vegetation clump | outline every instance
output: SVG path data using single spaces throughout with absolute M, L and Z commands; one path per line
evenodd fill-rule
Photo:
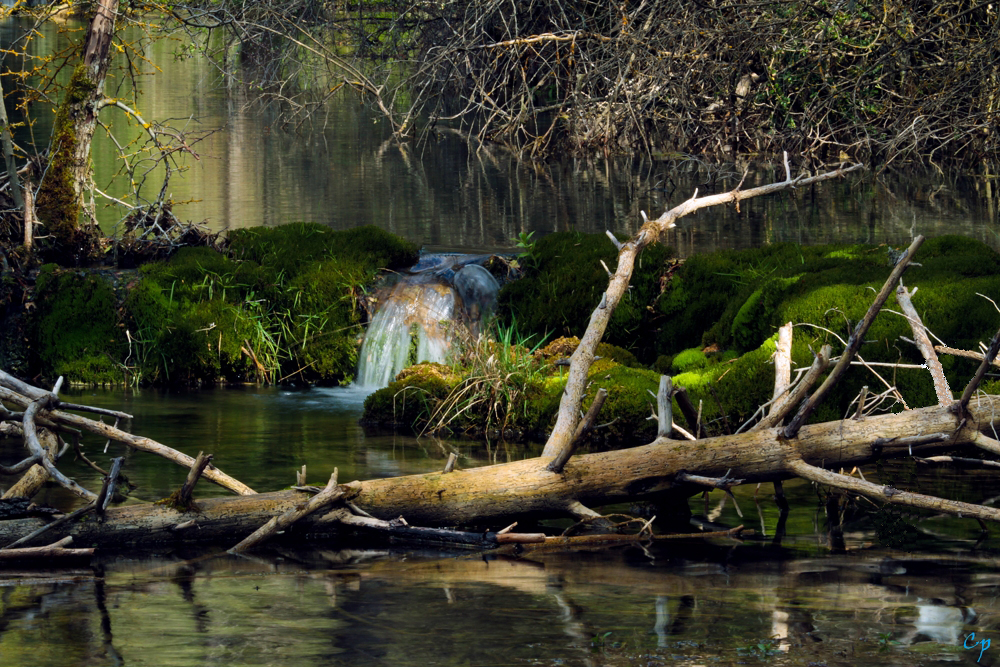
M 381 268 L 403 268 L 417 260 L 416 246 L 370 225 L 342 232 L 312 224 L 292 224 L 278 227 L 234 231 L 224 252 L 204 247 L 181 248 L 171 259 L 145 264 L 128 286 L 121 310 L 112 287 L 99 276 L 46 269 L 39 276 L 33 325 L 37 343 L 39 372 L 48 377 L 63 374 L 76 381 L 94 383 L 130 381 L 134 383 L 185 386 L 241 381 L 335 383 L 350 381 L 355 371 L 363 317 L 360 299 Z
M 605 235 L 558 232 L 544 237 L 533 244 L 530 262 L 526 263 L 524 277 L 505 286 L 499 294 L 498 311 L 506 325 L 516 324 L 520 330 L 539 336 L 572 336 L 582 334 L 593 310 L 608 285 L 608 276 L 601 263 L 612 269 L 617 260 L 617 249 Z M 629 350 L 640 360 L 651 363 L 652 340 L 639 334 L 650 327 L 652 314 L 646 306 L 654 301 L 661 291 L 660 283 L 667 270 L 666 262 L 674 254 L 670 248 L 656 243 L 647 247 L 637 260 L 629 292 L 616 308 L 604 337 L 604 342 Z
M 122 362 L 127 354 L 126 336 L 120 324 L 122 318 L 118 306 L 119 300 L 111 284 L 102 276 L 75 270 L 59 269 L 54 263 L 42 267 L 36 281 L 34 308 L 29 327 L 32 342 L 38 352 L 39 371 L 47 377 L 63 376 L 70 382 L 93 384 L 120 384 L 124 377 Z
M 544 438 L 556 415 L 566 379 L 564 360 L 579 346 L 578 338 L 560 338 L 541 348 L 527 346 L 508 329 L 501 327 L 491 335 L 472 343 L 450 369 L 437 364 L 420 364 L 403 371 L 392 384 L 368 396 L 362 421 L 369 424 L 409 427 L 418 432 L 448 432 L 513 440 L 538 440 Z M 591 401 L 599 386 L 608 388 L 609 396 L 600 415 L 605 427 L 591 432 L 586 439 L 602 446 L 620 446 L 655 437 L 656 423 L 648 419 L 655 401 L 652 394 L 658 388 L 659 374 L 640 368 L 629 351 L 602 343 L 598 350 L 600 359 L 593 364 L 590 371 L 592 386 L 588 396 Z
M 659 373 L 673 374 L 675 386 L 685 387 L 694 405 L 701 404 L 703 421 L 713 433 L 731 432 L 750 419 L 772 394 L 776 328 L 785 322 L 796 322 L 792 355 L 795 368 L 811 365 L 814 351 L 829 342 L 837 354 L 888 274 L 892 248 L 864 245 L 803 247 L 789 243 L 750 250 L 727 251 L 691 257 L 674 273 L 665 272 L 663 255 L 633 277 L 631 311 L 639 316 L 631 337 L 622 335 L 630 326 L 618 327 L 619 339 L 639 353 L 639 362 L 625 357 L 630 351 L 602 344 L 590 373 L 592 393 L 604 380 L 610 393 L 601 421 L 620 420 L 599 437 L 611 442 L 621 438 L 643 439 L 656 428 L 647 422 Z M 575 291 L 572 279 L 559 280 L 557 269 L 579 268 L 587 261 L 599 265 L 595 257 L 582 258 L 583 249 L 599 247 L 600 236 L 588 239 L 567 233 L 550 241 L 539 240 L 533 249 L 534 265 L 524 283 L 508 285 L 502 294 L 502 315 L 517 322 L 522 331 L 541 336 L 557 324 L 571 335 L 558 338 L 536 352 L 537 359 L 548 364 L 534 403 L 526 408 L 527 430 L 543 438 L 558 405 L 561 375 L 578 342 L 571 334 L 581 334 L 607 280 L 601 269 L 591 285 Z M 975 295 L 1000 293 L 1000 256 L 984 244 L 962 237 L 941 237 L 925 242 L 917 264 L 905 274 L 906 286 L 920 289 L 914 300 L 929 329 L 953 346 L 976 349 L 979 340 L 996 327 L 996 311 L 990 302 Z M 876 395 L 891 387 L 888 409 L 929 405 L 936 401 L 928 373 L 916 370 L 892 368 L 848 375 L 813 417 L 813 422 L 843 418 L 865 384 Z M 912 336 L 907 320 L 887 310 L 878 316 L 867 335 L 860 357 L 871 362 L 920 364 L 923 360 L 913 346 L 899 339 Z M 971 372 L 974 362 L 946 356 L 942 360 L 953 386 Z M 656 368 L 628 373 L 626 367 L 642 361 Z
M 753 250 L 721 252 L 691 257 L 671 280 L 657 307 L 664 316 L 658 335 L 658 352 L 673 355 L 692 343 L 745 353 L 759 349 L 785 321 L 796 323 L 792 357 L 796 365 L 809 365 L 813 352 L 828 342 L 837 353 L 865 312 L 890 269 L 890 249 L 885 246 L 804 246 L 781 244 Z M 904 284 L 919 291 L 913 300 L 926 326 L 950 346 L 976 350 L 979 341 L 996 328 L 996 310 L 988 300 L 976 295 L 1000 293 L 1000 255 L 980 242 L 963 237 L 947 236 L 926 240 L 915 265 L 905 273 Z M 826 400 L 817 420 L 840 418 L 864 384 L 884 389 L 895 385 L 908 407 L 926 406 L 936 401 L 928 373 L 889 369 L 881 380 L 872 375 L 850 374 L 837 389 L 837 396 Z M 923 360 L 914 346 L 901 340 L 912 336 L 907 320 L 885 309 L 877 316 L 867 335 L 860 357 L 871 362 L 920 364 Z M 942 362 L 953 386 L 966 377 L 975 362 L 944 356 Z M 759 378 L 767 386 L 772 380 Z

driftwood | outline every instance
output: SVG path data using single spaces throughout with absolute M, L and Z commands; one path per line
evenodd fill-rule
M 19 407 L 30 409 L 33 404 L 37 406 L 28 421 L 45 423 L 87 431 L 140 450 L 156 454 L 189 469 L 195 462 L 194 458 L 148 438 L 134 435 L 110 425 L 57 409 L 62 406 L 53 393 L 32 386 L 17 379 L 0 369 L 0 401 L 7 401 Z M 251 488 L 210 465 L 202 472 L 205 478 L 236 493 L 245 495 L 255 493 Z M 72 406 L 73 409 L 85 409 L 104 414 L 108 412 L 84 406 Z M 23 464 L 29 460 L 33 463 L 45 463 L 34 460 L 38 457 L 34 454 L 17 465 Z M 51 404 L 51 408 L 41 409 L 42 404 Z M 115 416 L 130 417 L 122 413 L 111 413 Z
M 775 482 L 779 497 L 781 480 L 799 477 L 888 503 L 990 521 L 1000 521 L 1000 510 L 881 486 L 836 472 L 885 458 L 917 455 L 930 458 L 948 448 L 969 447 L 1000 453 L 1000 443 L 989 436 L 1000 417 L 1000 397 L 977 395 L 978 383 L 1000 349 L 999 331 L 975 376 L 957 401 L 937 380 L 939 405 L 892 414 L 868 415 L 863 391 L 855 418 L 810 425 L 806 423 L 811 412 L 852 363 L 868 327 L 887 299 L 895 292 L 933 375 L 941 371 L 931 363 L 934 352 L 904 288 L 896 286 L 923 239 L 918 236 L 890 273 L 876 299 L 836 359 L 829 345 L 820 350 L 812 367 L 795 383 L 788 365 L 791 326 L 779 338 L 773 399 L 759 411 L 760 421 L 743 425 L 747 432 L 712 438 L 703 437 L 699 416 L 682 391 L 665 378 L 657 395 L 659 435 L 651 444 L 617 451 L 576 455 L 575 443 L 596 417 L 606 393 L 601 390 L 585 417 L 580 414 L 587 373 L 609 317 L 627 288 L 636 254 L 680 217 L 698 209 L 837 177 L 859 165 L 808 178 L 793 178 L 786 159 L 785 182 L 689 200 L 644 225 L 633 239 L 619 244 L 619 263 L 575 353 L 554 429 L 541 457 L 479 468 L 455 470 L 450 463 L 443 472 L 338 484 L 334 477 L 324 490 L 301 486 L 293 490 L 259 494 L 213 467 L 203 455 L 197 460 L 153 441 L 69 412 L 88 408 L 61 404 L 56 392 L 33 387 L 0 370 L 0 423 L 17 424 L 32 455 L 5 470 L 24 470 L 36 464 L 55 480 L 87 499 L 98 495 L 61 476 L 40 444 L 41 425 L 56 430 L 77 429 L 160 455 L 191 470 L 183 502 L 98 509 L 100 521 L 79 520 L 96 506 L 95 502 L 51 524 L 35 517 L 0 522 L 0 553 L 45 537 L 49 540 L 70 537 L 89 545 L 117 548 L 131 544 L 207 540 L 229 542 L 238 553 L 280 533 L 301 537 L 369 533 L 390 539 L 438 542 L 493 549 L 505 544 L 571 545 L 539 534 L 495 530 L 515 518 L 573 517 L 592 527 L 614 526 L 591 507 L 636 500 L 683 499 L 707 487 L 726 489 L 739 483 Z M 202 470 L 204 477 L 240 495 L 193 501 L 189 493 Z M 673 440 L 674 433 L 686 433 L 673 423 L 670 396 L 676 395 L 692 432 L 687 440 Z M 811 389 L 835 359 L 835 366 L 817 390 Z M 476 532 L 454 531 L 452 526 L 475 526 Z M 619 542 L 656 537 L 621 537 Z M 297 480 L 304 485 L 304 469 Z
M 511 516 L 575 516 L 573 504 L 594 505 L 656 497 L 673 489 L 691 487 L 676 480 L 678 473 L 695 471 L 707 477 L 736 477 L 748 484 L 786 479 L 799 475 L 816 477 L 813 470 L 850 468 L 876 459 L 916 455 L 929 456 L 958 445 L 978 445 L 984 437 L 978 429 L 990 426 L 1000 407 L 1000 399 L 986 396 L 971 401 L 964 422 L 945 406 L 804 426 L 795 443 L 781 438 L 778 427 L 690 442 L 661 438 L 646 446 L 571 457 L 561 475 L 547 471 L 548 459 L 538 458 L 448 473 L 435 473 L 365 481 L 339 487 L 353 494 L 353 504 L 379 520 L 390 521 L 404 515 L 408 524 L 427 526 L 483 525 L 504 526 Z M 309 495 L 295 490 L 198 500 L 196 509 L 183 511 L 160 505 L 138 505 L 108 509 L 104 523 L 77 520 L 52 532 L 59 536 L 71 535 L 84 544 L 113 547 L 130 544 L 200 540 L 231 540 L 233 544 L 272 519 L 299 506 Z M 339 509 L 325 514 L 311 514 L 294 525 L 287 533 L 302 536 L 335 534 L 344 528 Z M 6 544 L 43 526 L 44 521 L 32 518 L 0 522 L 0 544 Z M 942 505 L 934 509 L 1000 522 L 1000 510 L 965 503 L 960 507 Z M 850 489 L 883 502 L 904 500 L 896 490 L 884 487 Z M 917 433 L 939 434 L 919 444 L 892 448 L 892 441 Z M 836 486 L 845 486 L 842 474 L 820 481 Z
M 10 561 L 37 560 L 76 558 L 90 558 L 95 552 L 95 548 L 67 548 L 74 540 L 68 536 L 47 546 L 0 550 L 0 563 Z

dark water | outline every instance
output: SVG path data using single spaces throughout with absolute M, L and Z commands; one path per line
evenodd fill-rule
M 164 548 L 152 553 L 98 554 L 91 567 L 72 570 L 0 570 L 0 654 L 4 665 L 519 665 L 628 665 L 777 664 L 878 665 L 972 663 L 980 651 L 961 647 L 968 633 L 1000 641 L 1000 543 L 992 536 L 982 541 L 975 521 L 906 517 L 911 528 L 893 527 L 887 540 L 873 523 L 845 512 L 841 538 L 831 534 L 819 492 L 809 484 L 790 482 L 785 489 L 794 508 L 778 540 L 779 516 L 768 488 L 737 488 L 739 510 L 719 492 L 690 502 L 696 517 L 720 526 L 748 525 L 757 533 L 745 541 L 712 540 L 517 557 L 363 548 L 327 542 L 296 548 L 278 546 L 240 558 L 218 555 L 218 549 Z M 361 395 L 348 389 L 297 391 L 247 388 L 173 395 L 149 391 L 129 393 L 87 390 L 71 400 L 131 411 L 133 430 L 191 453 L 212 452 L 219 467 L 262 492 L 286 487 L 304 462 L 312 483 L 323 482 L 336 465 L 343 481 L 440 470 L 450 449 L 461 453 L 460 466 L 469 467 L 534 455 L 533 449 L 364 433 L 357 424 Z M 1000 493 L 996 479 L 952 471 L 928 476 L 902 463 L 882 471 L 865 470 L 866 478 L 885 484 L 918 475 L 924 488 L 971 501 Z M 127 454 L 126 472 L 137 486 L 135 503 L 162 498 L 182 483 L 185 471 L 150 454 Z M 100 462 L 125 452 L 123 447 L 85 440 L 86 455 Z M 61 466 L 84 485 L 96 486 L 96 475 L 75 462 Z M 195 496 L 226 493 L 202 482 Z M 51 490 L 39 499 L 64 503 L 62 495 Z M 997 645 L 983 654 L 982 664 L 993 664 Z

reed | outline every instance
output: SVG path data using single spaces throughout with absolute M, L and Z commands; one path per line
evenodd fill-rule
M 530 345 L 532 336 L 524 337 L 517 332 L 516 320 L 509 325 L 502 325 L 493 320 L 485 333 L 475 338 L 468 334 L 460 342 L 459 352 L 453 362 L 453 368 L 463 378 L 433 410 L 421 434 L 457 431 L 485 430 L 487 434 L 495 432 L 502 433 L 520 418 L 527 417 L 528 399 L 533 390 L 540 390 L 547 376 L 545 363 L 539 360 L 534 354 L 544 341 Z

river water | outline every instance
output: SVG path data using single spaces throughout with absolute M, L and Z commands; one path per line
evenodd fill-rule
M 779 539 L 779 517 L 768 489 L 737 488 L 738 509 L 718 492 L 692 501 L 694 515 L 712 526 L 749 525 L 758 533 L 745 541 L 688 542 L 515 558 L 322 544 L 296 549 L 279 547 L 242 558 L 219 556 L 219 549 L 163 549 L 150 554 L 98 554 L 91 567 L 0 569 L 0 661 L 5 665 L 583 665 L 762 664 L 811 665 L 996 664 L 1000 647 L 983 650 L 982 638 L 1000 640 L 1000 571 L 995 531 L 983 540 L 973 522 L 935 518 L 888 515 L 859 519 L 847 512 L 841 531 L 829 529 L 824 494 L 806 483 L 789 483 L 785 488 L 794 508 Z M 399 143 L 350 94 L 332 102 L 323 133 L 294 133 L 220 83 L 208 63 L 177 48 L 177 42 L 157 41 L 145 54 L 163 70 L 143 80 L 142 114 L 195 128 L 223 128 L 200 143 L 170 187 L 179 214 L 220 229 L 308 220 L 340 228 L 373 223 L 436 250 L 477 251 L 510 249 L 520 233 L 635 231 L 642 217 L 688 197 L 734 186 L 744 166 L 712 167 L 693 158 L 561 159 L 543 163 L 522 163 L 501 148 L 479 145 L 444 130 L 418 143 Z M 364 432 L 357 422 L 363 395 L 351 389 L 244 388 L 186 393 L 85 391 L 73 399 L 134 413 L 131 429 L 189 453 L 212 452 L 218 466 L 262 492 L 287 487 L 304 463 L 311 483 L 323 483 L 336 466 L 343 481 L 438 470 L 453 449 L 464 468 L 531 456 L 537 449 Z M 682 254 L 781 241 L 905 243 L 913 234 L 961 233 L 998 246 L 996 177 L 984 168 L 980 173 L 895 172 L 844 181 L 692 215 L 665 238 Z M 185 471 L 151 456 L 85 440 L 88 455 L 99 461 L 125 454 L 137 502 L 153 502 L 180 486 Z M 947 496 L 978 501 L 1000 494 L 995 478 L 977 472 L 920 472 L 910 464 L 864 472 L 884 484 L 905 476 Z M 93 154 L 98 183 L 110 194 L 122 195 L 112 143 L 99 138 Z M 78 35 L 44 25 L 38 53 L 56 51 Z M 96 473 L 71 460 L 61 465 L 85 486 L 98 485 Z M 781 172 L 776 166 L 756 165 L 745 185 L 767 182 Z M 112 230 L 121 212 L 105 207 L 101 223 Z M 51 488 L 37 500 L 57 504 L 68 499 Z M 0 38 L 9 41 L 22 25 L 0 24 Z M 119 117 L 107 119 L 123 137 L 131 131 Z M 34 129 L 36 137 L 48 137 L 44 115 Z M 222 493 L 203 483 L 195 495 Z
M 911 516 L 909 529 L 894 524 L 895 515 L 878 515 L 874 521 L 845 513 L 840 531 L 831 531 L 821 494 L 808 483 L 789 482 L 785 490 L 793 507 L 782 533 L 770 488 L 737 487 L 738 510 L 720 491 L 690 502 L 695 518 L 714 526 L 746 525 L 756 532 L 745 540 L 690 541 L 564 553 L 496 557 L 415 549 L 370 548 L 329 542 L 291 548 L 278 545 L 238 559 L 221 553 L 228 544 L 195 548 L 165 546 L 150 553 L 98 554 L 90 566 L 64 570 L 47 567 L 0 570 L 0 654 L 4 665 L 440 665 L 690 665 L 723 664 L 928 665 L 974 661 L 980 650 L 962 648 L 968 633 L 995 639 L 1000 610 L 1000 568 L 996 538 L 980 539 L 977 523 Z M 460 454 L 460 469 L 535 455 L 536 449 L 365 432 L 357 424 L 363 394 L 348 388 L 297 390 L 248 388 L 179 394 L 93 390 L 73 393 L 68 399 L 133 413 L 132 430 L 191 453 L 212 452 L 219 467 L 263 492 L 293 484 L 295 470 L 305 463 L 311 483 L 323 483 L 336 466 L 342 481 L 440 470 L 451 450 Z M 103 464 L 112 456 L 126 455 L 125 471 L 137 488 L 130 503 L 162 499 L 183 482 L 186 471 L 151 455 L 85 439 L 86 455 Z M 1000 493 L 1000 485 L 987 474 L 953 471 L 931 475 L 901 464 L 864 473 L 879 484 L 916 478 L 922 488 L 969 501 Z M 97 474 L 75 461 L 65 461 L 60 467 L 87 487 L 99 486 Z M 68 499 L 51 488 L 36 500 L 59 505 Z M 226 493 L 202 481 L 195 497 Z M 995 664 L 989 650 L 980 664 Z M 15 460 L 11 447 L 1 460 Z

